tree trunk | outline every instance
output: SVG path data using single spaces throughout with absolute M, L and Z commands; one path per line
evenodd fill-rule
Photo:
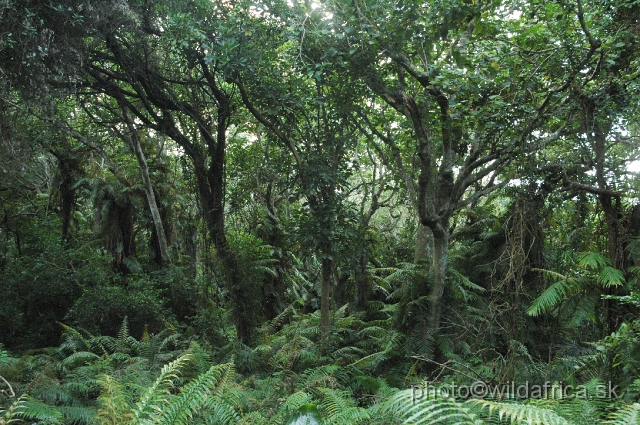
M 369 298 L 369 288 L 370 284 L 367 271 L 368 257 L 365 249 L 359 256 L 358 264 L 356 264 L 355 271 L 354 304 L 353 311 L 362 311 L 366 310 L 366 306 Z
M 421 260 L 428 260 L 433 258 L 433 236 L 431 231 L 428 227 L 423 225 L 419 222 L 417 231 L 414 258 L 414 263 L 417 263 Z
M 433 335 L 437 334 L 440 326 L 442 297 L 444 293 L 446 276 L 446 270 L 448 258 L 449 236 L 448 231 L 444 231 L 441 235 L 435 236 L 434 234 L 433 257 L 434 281 L 431 293 L 431 298 L 430 327 Z
M 183 230 L 182 238 L 184 242 L 184 252 L 189 258 L 189 277 L 195 282 L 197 278 L 198 264 L 197 227 L 191 222 L 196 220 L 190 217 L 184 227 Z
M 330 333 L 330 323 L 329 319 L 330 313 L 330 300 L 331 284 L 333 263 L 331 259 L 323 258 L 322 261 L 322 270 L 321 293 L 321 338 L 323 350 L 326 350 L 329 341 Z
M 608 255 L 613 267 L 624 270 L 624 253 L 621 248 L 619 240 L 620 230 L 620 222 L 622 218 L 621 207 L 621 201 L 619 197 L 615 198 L 609 194 L 603 192 L 598 195 L 598 198 L 603 210 L 608 233 L 607 244 Z M 604 129 L 596 118 L 594 112 L 595 106 L 588 111 L 593 118 L 593 133 L 595 144 L 594 148 L 595 158 L 596 180 L 598 188 L 604 191 L 608 189 L 608 185 L 606 179 L 605 162 L 606 152 L 606 135 L 610 133 L 611 124 L 607 122 Z M 603 338 L 611 334 L 617 326 L 617 321 L 613 311 L 614 302 L 609 299 L 603 299 Z M 605 295 L 614 295 L 614 288 L 608 287 L 604 289 Z
M 146 158 L 140 144 L 140 141 L 134 129 L 130 125 L 130 130 L 134 130 L 130 133 L 127 138 L 135 154 L 142 178 L 143 185 L 149 208 L 151 213 L 155 229 L 161 258 L 161 264 L 165 265 L 170 263 L 170 259 L 166 235 L 159 210 L 157 204 L 153 188 L 150 177 Z

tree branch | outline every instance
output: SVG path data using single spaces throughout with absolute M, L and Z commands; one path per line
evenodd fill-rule
M 269 129 L 274 132 L 279 139 L 289 148 L 294 157 L 299 170 L 301 173 L 303 170 L 303 163 L 297 148 L 289 138 L 272 122 L 261 113 L 253 104 L 249 99 L 241 80 L 238 76 L 234 81 L 239 89 L 243 103 L 255 118 Z

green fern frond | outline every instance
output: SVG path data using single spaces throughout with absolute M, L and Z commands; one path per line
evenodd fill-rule
M 401 419 L 404 424 L 420 425 L 445 424 L 468 425 L 484 425 L 484 423 L 470 408 L 450 397 L 443 392 L 437 390 L 431 391 L 420 397 L 416 397 L 413 389 L 405 390 L 399 392 L 386 403 L 387 409 L 396 417 Z
M 286 425 L 321 425 L 323 421 L 322 420 L 320 413 L 315 405 L 308 404 L 303 406 L 294 414 L 287 420 Z
M 580 285 L 574 280 L 561 275 L 563 279 L 554 283 L 547 288 L 539 297 L 535 299 L 533 303 L 526 313 L 532 316 L 538 316 L 541 314 L 549 312 L 568 296 L 580 290 Z M 544 272 L 559 275 L 557 273 L 549 271 Z
M 513 424 L 542 425 L 572 425 L 567 420 L 551 410 L 537 406 L 528 404 L 504 403 L 485 400 L 470 400 L 470 403 L 480 406 L 484 409 L 488 407 L 489 415 L 497 414 L 500 420 L 504 419 L 509 421 Z
M 333 351 L 331 354 L 331 359 L 354 359 L 359 356 L 365 355 L 365 350 L 360 348 L 351 346 L 346 346 L 348 347 L 343 347 Z
M 138 345 L 138 341 L 130 335 L 128 320 L 128 316 L 125 316 L 122 323 L 117 335 L 115 342 L 115 351 L 118 352 L 130 354 L 133 348 Z
M 467 277 L 463 275 L 454 268 L 449 268 L 448 270 L 449 277 L 453 284 L 452 288 L 455 298 L 462 299 L 466 301 L 474 300 L 478 298 L 478 293 L 485 292 L 486 289 L 474 283 Z
M 336 365 L 327 365 L 305 370 L 300 377 L 300 387 L 304 390 L 329 386 L 336 383 L 335 373 L 340 370 L 340 367 Z
M 63 359 L 61 363 L 64 367 L 71 368 L 75 368 L 81 365 L 84 365 L 96 360 L 100 357 L 94 353 L 86 351 L 78 351 Z
M 274 334 L 277 330 L 283 326 L 290 316 L 295 313 L 295 307 L 294 307 L 297 301 L 287 306 L 281 313 L 279 313 L 276 317 L 270 321 L 266 328 L 270 334 Z
M 584 252 L 579 255 L 578 260 L 579 267 L 595 269 L 594 270 L 602 268 L 611 264 L 611 261 L 607 258 L 600 254 L 595 252 Z
M 122 384 L 113 377 L 106 375 L 100 375 L 99 380 L 101 389 L 101 393 L 98 399 L 99 405 L 101 406 L 98 410 L 98 420 L 101 425 L 126 425 L 132 423 L 133 416 L 131 412 L 131 407 L 127 400 L 127 395 Z
M 263 425 L 267 424 L 267 420 L 262 413 L 257 411 L 253 411 L 246 414 L 242 416 L 241 420 L 239 421 L 237 425 Z
M 349 365 L 351 367 L 356 367 L 364 369 L 373 369 L 381 363 L 385 361 L 389 358 L 389 353 L 385 350 L 376 352 L 361 358 Z
M 377 270 L 381 270 L 392 271 L 385 279 L 388 283 L 393 284 L 405 284 L 409 283 L 418 279 L 423 279 L 425 275 L 425 271 L 423 265 L 417 265 L 413 263 L 403 263 L 400 268 L 395 268 L 379 269 Z
M 97 336 L 89 340 L 92 348 L 99 347 L 103 352 L 105 354 L 113 353 L 118 351 L 117 343 L 116 339 L 110 336 Z
M 312 395 L 305 391 L 297 391 L 287 397 L 285 401 L 279 406 L 277 413 L 270 418 L 268 423 L 271 425 L 279 425 L 283 423 L 285 419 L 297 411 L 303 406 L 311 404 L 313 401 Z
M 207 416 L 207 424 L 225 425 L 230 424 L 236 424 L 240 421 L 240 417 L 238 410 L 235 406 L 228 403 L 224 402 L 224 400 L 216 399 L 212 406 L 209 408 L 210 412 Z
M 233 365 L 228 364 L 212 366 L 208 371 L 186 385 L 177 396 L 165 403 L 160 410 L 159 418 L 154 422 L 160 425 L 187 425 L 191 423 L 191 419 L 195 412 L 210 403 L 214 413 L 216 413 L 216 421 L 211 423 L 229 424 L 238 420 L 240 416 L 235 410 L 236 406 L 227 406 L 221 397 L 231 381 L 233 374 Z M 214 390 L 219 385 L 218 390 Z
M 96 413 L 92 410 L 86 407 L 76 406 L 62 406 L 57 408 L 63 416 L 66 423 L 81 424 L 93 424 L 97 423 Z
M 351 393 L 347 391 L 342 391 L 329 388 L 323 388 L 319 390 L 322 396 L 322 401 L 320 404 L 320 408 L 323 414 L 325 424 L 331 424 L 340 425 L 344 424 L 355 425 L 370 419 L 370 413 L 364 408 L 356 407 Z
M 603 287 L 608 288 L 614 286 L 620 286 L 624 285 L 625 281 L 623 272 L 621 270 L 608 266 L 604 266 L 600 271 L 597 279 L 599 284 Z
M 186 364 L 191 361 L 191 354 L 186 354 L 164 366 L 161 370 L 160 374 L 153 384 L 142 396 L 136 405 L 132 413 L 136 422 L 140 422 L 146 417 L 154 413 L 158 406 L 165 403 L 169 397 L 169 389 L 173 384 L 174 380 L 178 378 L 178 375 Z
M 71 327 L 60 322 L 57 323 L 63 328 L 63 334 L 65 338 L 59 349 L 60 352 L 64 353 L 80 351 L 88 351 L 91 347 L 91 339 L 87 339 L 79 332 L 75 329 Z
M 38 401 L 30 398 L 26 395 L 22 395 L 17 399 L 5 410 L 0 405 L 0 425 L 6 425 L 14 423 L 19 423 L 23 420 L 38 420 L 43 422 L 56 424 L 61 422 L 63 418 L 61 413 L 53 407 Z
M 640 403 L 634 403 L 616 411 L 612 413 L 609 418 L 604 424 L 611 425 L 636 425 L 640 424 Z

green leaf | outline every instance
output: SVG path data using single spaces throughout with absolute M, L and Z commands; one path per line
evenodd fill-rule
M 623 273 L 621 270 L 608 266 L 604 266 L 600 272 L 598 277 L 598 281 L 603 287 L 620 286 L 625 282 Z
M 585 252 L 580 254 L 579 261 L 579 265 L 582 267 L 586 267 L 594 269 L 598 269 L 602 267 L 608 266 L 610 263 L 609 259 L 598 253 L 592 252 Z
M 322 425 L 322 419 L 320 413 L 315 405 L 311 405 L 307 404 L 302 406 L 286 423 L 288 425 Z

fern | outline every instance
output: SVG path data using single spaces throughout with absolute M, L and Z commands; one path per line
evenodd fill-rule
M 567 420 L 553 411 L 533 405 L 510 403 L 503 403 L 484 400 L 470 400 L 470 403 L 474 403 L 489 410 L 489 415 L 496 414 L 502 422 L 503 418 L 513 424 L 542 425 L 571 425 Z
M 608 266 L 604 266 L 600 271 L 598 275 L 597 281 L 602 287 L 607 288 L 614 286 L 620 286 L 624 285 L 625 281 L 623 272 L 621 270 Z
M 640 424 L 640 403 L 633 403 L 611 414 L 609 419 L 604 423 L 610 425 L 636 425 Z
M 191 360 L 191 354 L 186 354 L 163 367 L 158 377 L 153 384 L 142 396 L 136 405 L 132 413 L 134 419 L 136 423 L 142 423 L 147 417 L 156 413 L 159 405 L 166 403 L 170 395 L 169 389 L 177 378 L 182 367 Z
M 602 255 L 598 253 L 594 252 L 584 252 L 579 255 L 578 260 L 578 264 L 580 267 L 593 269 L 596 270 L 602 268 L 611 264 L 610 260 Z
M 99 380 L 102 391 L 98 399 L 100 406 L 98 413 L 98 419 L 101 425 L 126 425 L 132 423 L 133 416 L 131 412 L 131 407 L 127 400 L 127 396 L 121 383 L 111 376 L 106 375 L 102 375 Z
M 280 407 L 280 409 L 284 414 L 288 414 L 299 409 L 304 405 L 310 404 L 312 400 L 312 395 L 305 391 L 297 391 L 289 396 Z
M 62 414 L 56 409 L 45 404 L 32 399 L 25 395 L 23 395 L 17 399 L 5 410 L 0 405 L 0 425 L 7 425 L 21 422 L 23 419 L 30 420 L 36 419 L 48 423 L 60 423 L 63 418 Z
M 193 414 L 200 408 L 208 405 L 212 410 L 213 417 L 209 422 L 224 425 L 233 423 L 241 419 L 236 411 L 236 407 L 223 398 L 224 392 L 229 388 L 233 375 L 233 366 L 228 364 L 214 366 L 184 387 L 178 396 L 166 401 L 160 412 L 158 419 L 153 422 L 159 425 L 190 425 Z M 214 391 L 216 385 L 219 385 L 218 391 Z
M 428 396 L 416 398 L 413 392 L 413 389 L 398 392 L 387 404 L 387 409 L 396 417 L 400 418 L 404 424 L 445 424 L 468 425 L 483 425 L 484 423 L 470 408 L 450 397 L 444 393 L 439 391 L 429 392 Z
M 77 367 L 81 365 L 85 365 L 96 360 L 100 357 L 94 353 L 86 351 L 79 351 L 74 353 L 63 359 L 61 363 L 64 367 L 72 369 Z
M 301 407 L 298 412 L 291 416 L 285 425 L 322 425 L 322 419 L 320 413 L 315 405 L 308 404 Z
M 240 397 L 233 383 L 234 371 L 232 364 L 215 365 L 182 387 L 176 395 L 173 394 L 178 387 L 178 377 L 188 364 L 193 362 L 194 355 L 189 353 L 164 366 L 151 386 L 144 391 L 134 406 L 129 401 L 130 395 L 126 392 L 123 384 L 114 378 L 107 375 L 100 376 L 101 395 L 98 400 L 100 404 L 98 419 L 103 425 L 187 425 L 193 423 L 196 415 L 207 415 L 207 423 L 224 424 L 236 424 L 241 418 L 239 413 Z
M 597 292 L 596 288 L 607 288 L 624 285 L 625 281 L 623 272 L 618 269 L 611 267 L 611 261 L 598 253 L 592 252 L 585 252 L 580 254 L 577 264 L 578 269 L 571 274 L 563 275 L 553 271 L 541 269 L 532 269 L 557 280 L 536 299 L 527 312 L 529 315 L 536 316 L 550 311 L 562 301 L 575 294 L 588 291 Z M 584 308 L 577 311 L 584 313 Z
M 328 425 L 344 425 L 342 424 L 356 425 L 361 423 L 370 419 L 370 413 L 365 409 L 360 407 L 356 407 L 351 393 L 347 391 L 341 391 L 328 388 L 324 388 L 319 390 L 322 396 L 322 401 L 320 404 L 320 408 L 324 414 L 324 423 Z
M 538 316 L 541 314 L 549 312 L 568 296 L 580 290 L 580 286 L 572 279 L 568 277 L 552 271 L 539 269 L 533 269 L 561 279 L 551 285 L 536 299 L 526 313 L 532 316 Z
M 451 397 L 449 392 L 433 388 L 417 397 L 414 390 L 404 390 L 397 393 L 383 405 L 385 410 L 391 413 L 405 424 L 432 424 L 481 425 L 493 423 L 496 418 L 500 424 L 505 421 L 511 424 L 542 425 L 573 425 L 569 420 L 549 408 L 532 404 L 510 403 L 476 399 L 461 402 Z M 586 417 L 597 418 L 597 414 L 588 411 L 594 407 L 589 401 L 569 399 L 569 400 L 553 400 L 546 402 L 551 406 L 561 403 L 571 405 L 573 409 L 563 409 L 567 412 L 573 410 L 572 416 L 587 413 Z M 612 423 L 617 425 L 626 424 L 634 424 L 638 422 L 627 422 L 635 419 L 640 411 L 640 404 L 637 403 L 611 415 Z

